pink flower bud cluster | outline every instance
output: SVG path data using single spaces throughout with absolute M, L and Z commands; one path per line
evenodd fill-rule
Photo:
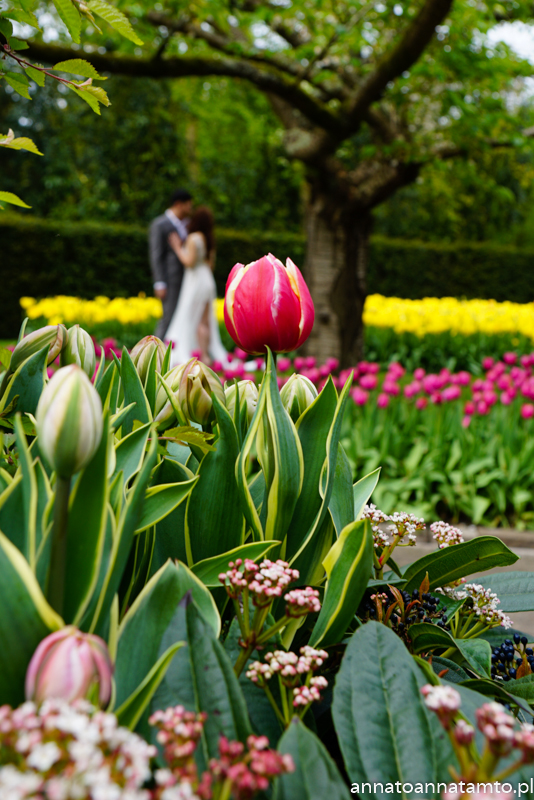
M 248 736 L 246 747 L 240 742 L 229 741 L 224 737 L 220 737 L 219 744 L 220 757 L 209 761 L 209 775 L 205 774 L 198 791 L 203 800 L 208 800 L 212 797 L 210 786 L 212 782 L 229 783 L 231 787 L 231 795 L 234 800 L 249 800 L 259 792 L 265 791 L 269 786 L 269 782 L 281 774 L 293 772 L 295 768 L 291 755 L 283 755 L 269 748 L 269 742 L 266 736 Z
M 502 705 L 496 702 L 490 702 L 485 704 L 475 712 L 478 727 L 485 737 L 491 751 L 494 755 L 503 756 L 511 752 L 515 744 L 514 718 L 505 711 Z
M 81 798 L 85 800 L 118 797 L 134 800 L 149 800 L 149 792 L 141 788 L 150 775 L 150 759 L 156 755 L 156 748 L 146 743 L 141 737 L 118 725 L 117 718 L 112 714 L 97 710 L 85 700 L 78 700 L 71 704 L 61 699 L 45 700 L 38 708 L 33 702 L 27 702 L 15 710 L 7 705 L 0 707 L 0 750 L 3 764 L 0 768 L 0 798 Z
M 451 686 L 441 685 L 433 686 L 428 684 L 422 687 L 421 691 L 425 699 L 425 704 L 428 709 L 436 713 L 441 723 L 445 729 L 449 729 L 452 721 L 456 715 L 461 705 L 461 697 L 458 691 Z
M 149 723 L 159 729 L 155 739 L 163 746 L 165 759 L 174 774 L 179 774 L 182 778 L 196 779 L 196 768 L 192 757 L 202 733 L 207 716 L 205 713 L 187 712 L 183 706 L 178 706 L 156 711 L 149 719 Z
M 464 542 L 463 536 L 460 530 L 443 521 L 438 521 L 430 524 L 430 529 L 433 535 L 433 539 L 437 540 L 439 549 L 443 549 L 450 546 Z
M 320 689 L 324 689 L 328 686 L 328 682 L 323 676 L 318 676 L 310 679 L 309 685 L 300 686 L 293 689 L 294 700 L 293 698 L 293 706 L 296 708 L 306 706 L 313 702 L 317 702 L 321 701 L 322 697 L 320 693 Z
M 388 546 L 389 542 L 388 534 L 381 530 L 380 525 L 385 524 L 388 520 L 388 516 L 373 504 L 365 505 L 361 517 L 370 521 L 370 522 L 375 548 L 383 548 Z
M 230 597 L 237 598 L 242 591 L 247 587 L 255 606 L 264 607 L 270 604 L 274 598 L 281 597 L 285 588 L 300 577 L 298 570 L 290 568 L 288 563 L 279 559 L 275 562 L 266 559 L 258 565 L 250 559 L 238 559 L 234 562 L 230 562 L 228 571 L 219 575 L 219 580 L 225 587 Z
M 443 588 L 446 594 L 456 600 L 469 599 L 459 612 L 464 615 L 473 614 L 483 623 L 492 627 L 501 626 L 507 629 L 512 627 L 513 623 L 509 616 L 496 607 L 501 603 L 496 594 L 487 589 L 481 585 L 465 583 L 461 586 L 456 588 Z
M 475 729 L 463 719 L 458 719 L 454 728 L 454 737 L 458 743 L 465 746 L 470 744 L 473 741 L 475 733 Z
M 319 600 L 319 591 L 308 586 L 303 589 L 294 589 L 287 593 L 284 598 L 286 605 L 286 616 L 296 618 L 312 613 L 318 613 L 321 608 L 321 604 Z

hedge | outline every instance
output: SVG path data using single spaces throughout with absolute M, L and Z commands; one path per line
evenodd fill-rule
M 147 254 L 147 231 L 137 226 L 54 221 L 2 213 L 0 219 L 0 295 L 2 302 L 0 317 L 0 339 L 16 336 L 21 320 L 19 297 L 26 295 L 41 297 L 63 294 L 91 298 L 97 295 L 128 296 L 151 292 L 151 280 Z M 388 239 L 376 235 L 371 241 L 368 291 L 415 299 L 427 296 L 463 296 L 529 302 L 534 299 L 532 276 L 534 252 L 492 243 L 460 243 L 450 244 Z M 272 251 L 282 257 L 290 255 L 298 265 L 304 262 L 305 241 L 302 236 L 280 232 L 247 232 L 218 229 L 217 234 L 217 267 L 215 273 L 219 293 L 223 292 L 227 275 L 233 264 L 239 261 L 246 263 L 266 252 Z

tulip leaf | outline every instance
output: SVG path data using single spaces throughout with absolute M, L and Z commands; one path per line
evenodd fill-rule
M 156 375 L 156 368 L 157 362 L 158 350 L 156 347 L 153 351 L 147 370 L 144 389 L 147 400 L 153 416 L 155 412 L 157 384 Z
M 354 510 L 353 489 L 352 480 L 352 470 L 343 446 L 339 443 L 333 487 L 329 505 L 329 510 L 338 536 L 344 527 L 349 524 L 355 519 Z
M 206 453 L 199 466 L 197 482 L 188 498 L 185 522 L 185 538 L 188 566 L 230 550 L 244 543 L 245 521 L 239 499 L 239 492 L 235 475 L 235 465 L 239 455 L 239 448 L 237 434 L 232 418 L 226 409 L 213 394 L 213 403 L 219 430 L 219 437 L 213 450 Z
M 372 572 L 373 558 L 373 537 L 368 520 L 361 520 L 352 523 L 344 528 L 323 562 L 328 578 L 322 608 L 310 638 L 310 646 L 327 646 L 341 641 L 351 620 L 353 619 Z
M 322 504 L 315 520 L 305 537 L 300 543 L 297 551 L 289 560 L 292 566 L 298 569 L 302 579 L 305 583 L 320 570 L 320 561 L 316 560 L 317 555 L 322 555 L 322 542 L 313 541 L 323 533 L 322 523 L 327 514 L 336 476 L 336 467 L 342 421 L 351 383 L 351 377 L 346 382 L 338 400 L 334 415 L 328 433 L 325 452 L 325 470 L 321 476 L 318 488 L 322 497 Z M 299 421 L 299 432 L 307 417 L 308 409 L 301 417 Z M 292 527 L 288 536 L 292 536 Z
M 185 521 L 186 503 L 181 503 L 173 511 L 157 523 L 151 570 L 152 575 L 165 563 L 168 558 L 185 562 L 187 561 L 185 542 Z M 152 478 L 152 485 L 162 485 L 172 483 L 178 483 L 192 479 L 193 475 L 187 467 L 171 458 L 165 457 L 154 471 Z
M 164 677 L 176 652 L 183 646 L 184 642 L 178 642 L 168 648 L 153 666 L 142 682 L 132 694 L 124 702 L 115 712 L 119 725 L 134 730 L 160 684 Z
M 190 480 L 182 483 L 175 483 L 151 487 L 147 489 L 142 516 L 138 526 L 135 532 L 139 533 L 156 524 L 177 508 L 183 501 L 187 499 L 195 485 L 199 479 L 198 476 Z
M 202 583 L 208 587 L 222 587 L 218 577 L 221 572 L 225 572 L 228 568 L 229 562 L 238 559 L 249 559 L 256 561 L 266 556 L 269 551 L 275 547 L 280 545 L 280 542 L 274 541 L 268 541 L 264 542 L 250 542 L 220 555 L 198 562 L 191 567 L 191 570 Z
M 21 553 L 4 534 L 0 532 L 0 596 L 2 600 L 2 611 L 0 618 L 0 704 L 9 704 L 16 708 L 24 699 L 24 679 L 29 662 L 37 646 L 44 637 L 63 626 L 63 621 L 48 604 L 28 563 Z
M 157 457 L 157 440 L 155 435 L 152 435 L 148 452 L 142 467 L 138 473 L 123 505 L 113 541 L 106 575 L 101 588 L 91 627 L 91 632 L 99 632 L 106 626 L 109 612 L 114 596 L 118 589 L 130 553 L 135 531 L 141 518 L 146 489 Z
M 386 784 L 405 783 L 435 783 L 449 780 L 447 766 L 456 764 L 452 748 L 437 719 L 427 711 L 420 690 L 427 681 L 399 637 L 384 625 L 370 621 L 358 629 L 349 641 L 336 681 L 332 711 L 336 730 L 348 775 L 353 783 L 371 782 L 371 789 L 363 789 L 367 797 L 387 799 Z M 415 796 L 412 789 L 406 796 Z
M 124 404 L 128 405 L 135 402 L 135 406 L 130 412 L 122 424 L 123 436 L 129 433 L 133 430 L 134 419 L 144 424 L 152 421 L 152 413 L 138 373 L 126 348 L 123 348 L 120 365 L 120 370 L 122 385 L 124 393 Z
M 91 598 L 98 580 L 106 530 L 109 493 L 107 474 L 108 458 L 109 419 L 106 414 L 100 444 L 94 456 L 82 472 L 71 494 L 69 509 L 65 579 L 64 615 L 67 623 L 79 624 Z
M 104 410 L 106 410 L 110 405 L 110 397 L 115 376 L 118 372 L 117 368 L 114 362 L 111 362 L 104 370 L 99 365 L 98 373 L 95 382 L 95 387 L 97 390 L 101 399 Z M 105 363 L 105 356 L 102 351 L 101 361 L 100 364 Z M 116 409 L 112 409 L 113 414 Z
M 258 504 L 257 499 L 251 490 L 248 480 L 248 468 L 250 456 L 260 427 L 263 423 L 263 417 L 266 401 L 266 392 L 262 383 L 255 412 L 242 445 L 236 467 L 236 477 L 243 513 L 247 522 L 251 529 L 256 540 L 261 540 L 265 539 L 263 528 L 258 510 L 264 502 Z M 263 492 L 265 496 L 265 475 L 261 473 L 263 477 L 262 484 Z
M 425 556 L 412 563 L 404 572 L 405 583 L 404 590 L 409 593 L 418 588 L 428 572 L 431 589 L 448 584 L 470 574 L 487 570 L 495 567 L 512 565 L 519 559 L 499 538 L 490 536 L 481 536 L 454 546 L 445 548 Z
M 295 717 L 279 741 L 278 752 L 291 756 L 295 767 L 293 772 L 285 773 L 277 781 L 273 800 L 293 800 L 297 797 L 301 800 L 323 800 L 327 797 L 337 800 L 350 799 L 351 791 L 341 776 L 337 767 L 328 751 L 317 736 L 299 719 Z
M 353 489 L 354 511 L 354 518 L 359 520 L 365 506 L 368 502 L 379 480 L 381 468 L 378 468 L 373 471 L 362 478 L 354 484 Z
M 0 403 L 0 411 L 9 405 L 13 398 L 18 395 L 16 411 L 35 414 L 38 402 L 44 387 L 49 344 L 47 345 L 31 356 L 18 367 L 10 380 Z
M 21 423 L 21 416 L 17 412 L 14 424 L 19 460 L 20 469 L 22 477 L 22 516 L 24 528 L 23 546 L 19 548 L 34 571 L 36 566 L 37 536 L 37 513 L 38 497 L 37 482 L 32 459 Z
M 37 514 L 36 537 L 36 562 L 34 571 L 37 577 L 39 584 L 44 591 L 46 587 L 51 541 L 53 495 L 48 476 L 40 459 L 34 461 L 34 466 L 37 483 Z
M 534 573 L 522 571 L 503 572 L 490 575 L 484 578 L 477 578 L 477 583 L 496 593 L 500 600 L 499 608 L 506 613 L 516 613 L 534 610 Z
M 25 522 L 23 490 L 23 481 L 22 472 L 18 471 L 15 477 L 0 495 L 0 531 L 3 531 L 14 545 L 22 552 L 25 548 L 26 527 Z
M 131 477 L 137 473 L 142 466 L 149 434 L 150 434 L 150 423 L 137 428 L 120 440 L 115 449 L 116 455 L 115 475 L 122 470 L 123 474 L 124 486 L 126 487 Z
M 295 508 L 287 536 L 286 558 L 289 562 L 300 548 L 310 531 L 318 528 L 324 516 L 324 498 L 321 492 L 321 481 L 327 456 L 327 445 L 329 434 L 336 411 L 338 395 L 330 377 L 324 388 L 313 402 L 303 413 L 298 420 L 296 427 L 303 453 L 304 473 L 302 489 Z

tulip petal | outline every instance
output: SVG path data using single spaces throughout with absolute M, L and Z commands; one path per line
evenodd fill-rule
M 309 336 L 313 327 L 315 315 L 313 301 L 306 283 L 299 269 L 290 258 L 286 258 L 286 265 L 289 279 L 294 290 L 299 298 L 301 313 L 301 317 L 299 327 L 299 337 L 295 349 L 301 346 Z
M 47 637 L 40 642 L 33 655 L 27 670 L 25 682 L 25 695 L 27 700 L 33 699 L 35 695 L 37 677 L 43 665 L 51 650 L 56 644 L 72 634 L 75 629 L 73 626 L 67 626 L 47 636 Z

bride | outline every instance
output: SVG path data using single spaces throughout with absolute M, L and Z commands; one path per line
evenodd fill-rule
M 222 343 L 213 305 L 216 295 L 216 286 L 213 274 L 215 255 L 212 212 L 207 208 L 199 207 L 192 216 L 189 226 L 187 240 L 182 244 L 178 234 L 174 232 L 169 235 L 169 243 L 184 266 L 185 271 L 178 303 L 166 334 L 166 339 L 172 340 L 174 344 L 171 361 L 173 366 L 186 362 L 194 354 L 200 353 L 200 359 L 207 364 L 218 361 L 226 365 L 228 361 L 228 355 Z

